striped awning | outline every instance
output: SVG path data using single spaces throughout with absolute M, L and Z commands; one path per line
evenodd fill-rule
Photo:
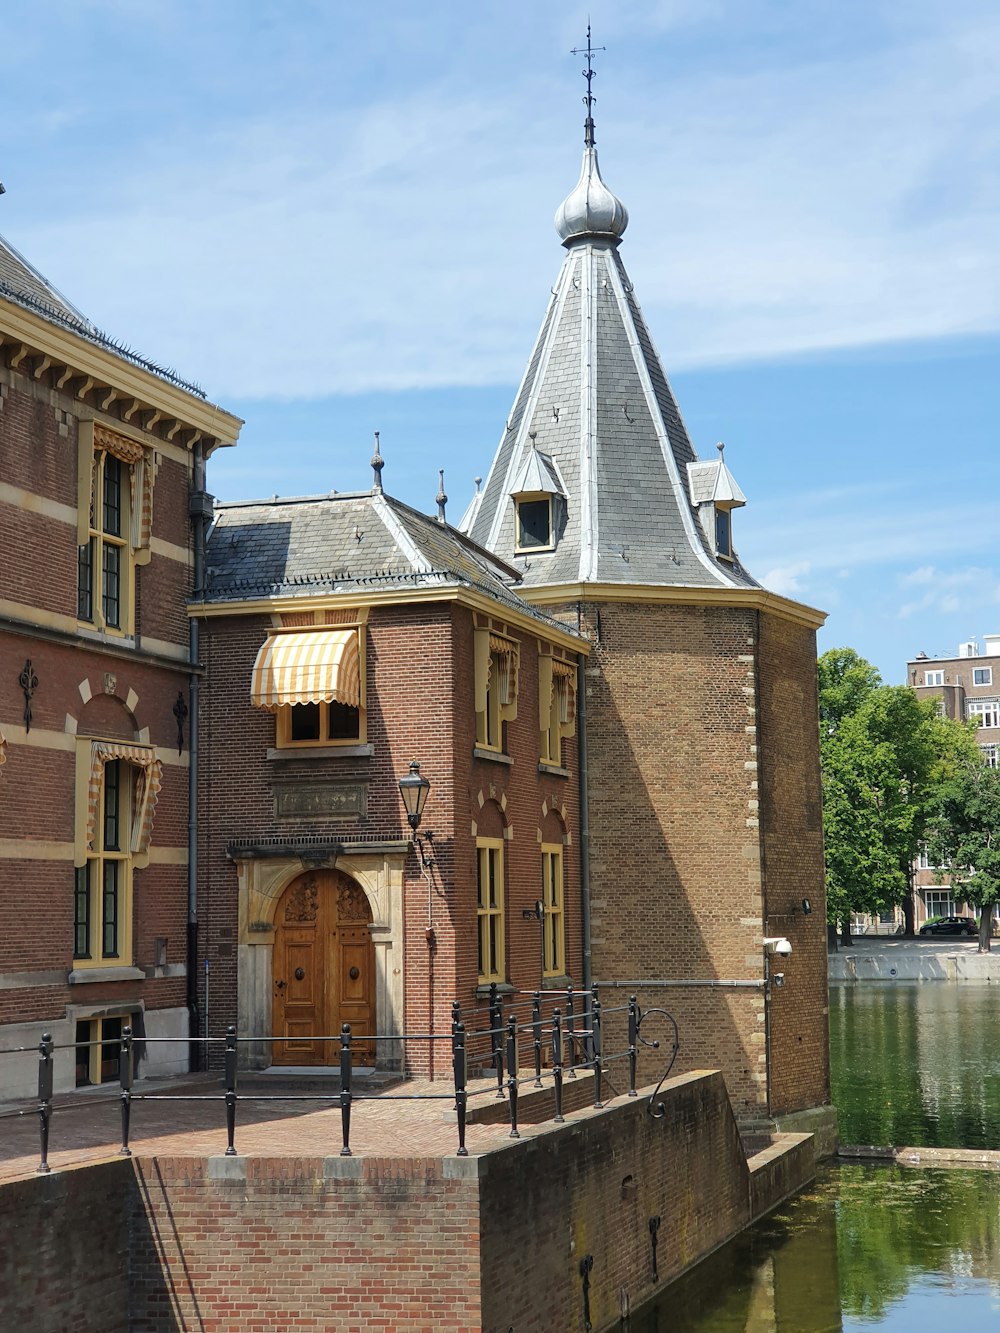
M 133 768 L 134 784 L 131 794 L 131 824 L 129 836 L 129 850 L 133 853 L 145 852 L 149 845 L 156 802 L 162 781 L 162 762 L 156 757 L 155 748 L 123 743 L 94 741 L 91 746 L 91 760 L 88 787 L 88 809 L 86 831 L 86 841 L 89 849 L 94 850 L 100 807 L 105 764 L 119 759 Z
M 307 632 L 282 632 L 271 635 L 260 649 L 253 669 L 251 699 L 255 706 L 273 711 L 288 705 L 336 701 L 354 707 L 360 707 L 360 664 L 358 631 L 354 628 L 329 628 Z

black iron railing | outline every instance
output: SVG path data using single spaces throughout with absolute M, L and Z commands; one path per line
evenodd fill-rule
M 228 1156 L 234 1156 L 238 1106 L 245 1102 L 317 1102 L 340 1107 L 342 1156 L 351 1156 L 351 1121 L 356 1103 L 368 1101 L 453 1101 L 457 1122 L 457 1155 L 467 1156 L 466 1139 L 470 1098 L 487 1096 L 506 1101 L 511 1137 L 519 1138 L 519 1092 L 526 1083 L 539 1090 L 549 1084 L 553 1091 L 553 1123 L 564 1122 L 564 1084 L 589 1070 L 593 1077 L 593 1108 L 601 1108 L 610 1065 L 628 1060 L 628 1096 L 635 1097 L 639 1048 L 659 1049 L 659 1041 L 647 1041 L 640 1032 L 644 1018 L 661 1014 L 673 1028 L 669 1063 L 648 1103 L 651 1115 L 663 1115 L 663 1107 L 654 1101 L 676 1058 L 679 1047 L 676 1021 L 662 1009 L 642 1011 L 633 994 L 626 1005 L 604 1008 L 596 984 L 588 993 L 574 990 L 518 993 L 506 1005 L 497 985 L 490 988 L 487 1007 L 470 1015 L 474 1025 L 467 1027 L 460 1004 L 454 1001 L 450 1034 L 418 1033 L 358 1037 L 346 1023 L 338 1035 L 318 1039 L 339 1046 L 339 1088 L 335 1093 L 241 1092 L 238 1086 L 238 1054 L 240 1043 L 283 1042 L 285 1037 L 240 1036 L 232 1025 L 223 1036 L 196 1039 L 206 1048 L 222 1046 L 224 1090 L 217 1093 L 134 1092 L 135 1036 L 128 1025 L 122 1029 L 119 1049 L 120 1155 L 131 1156 L 132 1106 L 138 1102 L 223 1102 Z M 355 1086 L 354 1051 L 360 1041 L 367 1047 L 381 1043 L 450 1043 L 452 1076 L 447 1092 L 358 1091 Z M 106 1040 L 57 1044 L 46 1031 L 36 1047 L 16 1047 L 0 1054 L 38 1053 L 37 1106 L 0 1113 L 0 1119 L 35 1114 L 39 1116 L 40 1156 L 37 1172 L 47 1173 L 52 1115 L 93 1106 L 92 1100 L 56 1101 L 54 1094 L 54 1059 L 56 1051 L 107 1046 Z M 602 1027 L 607 1016 L 627 1014 L 627 1045 L 609 1056 L 603 1052 Z M 493 1067 L 497 1082 L 469 1089 L 469 1067 Z M 523 1076 L 520 1055 L 523 1042 L 530 1044 L 533 1069 Z M 191 1038 L 141 1038 L 145 1046 L 175 1042 L 190 1043 Z M 474 1026 L 485 1016 L 487 1027 Z

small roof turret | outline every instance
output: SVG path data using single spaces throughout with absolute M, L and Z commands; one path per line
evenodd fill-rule
M 732 508 L 744 506 L 747 499 L 724 461 L 724 446 L 721 442 L 716 446 L 719 452 L 719 460 L 693 461 L 688 463 L 688 472 L 692 503 L 696 505 L 711 503 Z
M 542 453 L 532 440 L 532 447 L 528 452 L 511 485 L 510 495 L 514 498 L 530 495 L 559 495 L 565 498 L 566 491 L 553 460 L 549 455 Z

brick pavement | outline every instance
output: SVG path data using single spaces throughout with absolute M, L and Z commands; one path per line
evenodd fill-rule
M 457 1152 L 458 1140 L 453 1095 L 448 1081 L 412 1080 L 354 1095 L 349 1146 L 356 1156 L 449 1156 Z M 225 1152 L 227 1142 L 223 1085 L 214 1074 L 142 1081 L 135 1086 L 129 1141 L 135 1156 L 214 1156 Z M 335 1092 L 323 1103 L 290 1100 L 256 1101 L 243 1092 L 237 1110 L 235 1145 L 238 1155 L 258 1157 L 321 1157 L 338 1155 L 342 1146 L 341 1115 Z M 117 1157 L 120 1145 L 120 1104 L 115 1086 L 56 1096 L 50 1127 L 49 1162 L 54 1171 Z M 39 1160 L 38 1103 L 24 1102 L 13 1107 L 19 1114 L 0 1119 L 0 1181 L 34 1174 Z M 470 1155 L 487 1152 L 509 1141 L 509 1122 L 494 1124 L 468 1123 L 466 1142 Z M 470 1080 L 470 1111 L 496 1100 L 494 1079 Z M 521 1123 L 525 1138 L 545 1127 Z M 189 1096 L 198 1100 L 156 1101 L 156 1096 Z M 275 1095 L 284 1088 L 275 1087 L 266 1093 Z

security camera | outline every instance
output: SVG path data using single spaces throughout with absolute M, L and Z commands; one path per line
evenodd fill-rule
M 776 988 L 783 988 L 785 979 L 784 973 L 777 972 L 772 976 L 773 983 Z
M 792 946 L 789 940 L 785 937 L 765 937 L 763 941 L 765 951 L 770 955 L 789 956 L 792 952 Z

